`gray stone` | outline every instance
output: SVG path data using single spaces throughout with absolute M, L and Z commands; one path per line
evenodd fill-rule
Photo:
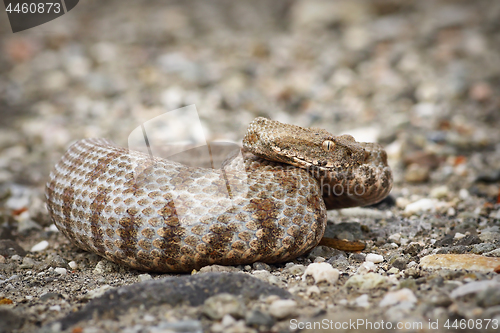
M 189 276 L 171 277 L 155 280 L 150 280 L 110 290 L 100 297 L 92 300 L 80 310 L 69 314 L 60 320 L 63 329 L 85 320 L 90 320 L 96 313 L 98 318 L 105 318 L 111 314 L 115 316 L 122 314 L 130 309 L 143 307 L 147 308 L 164 304 L 175 306 L 186 304 L 193 306 L 202 305 L 208 298 L 223 293 L 240 296 L 243 302 L 271 295 L 275 295 L 281 298 L 291 298 L 291 294 L 285 290 L 262 281 L 249 275 L 241 273 L 208 273 Z
M 272 271 L 272 267 L 267 264 L 262 262 L 256 262 L 251 266 L 256 270 L 263 270 Z
M 248 312 L 245 317 L 245 321 L 247 325 L 253 327 L 258 328 L 262 326 L 268 328 L 275 324 L 275 320 L 271 316 L 258 310 L 253 310 L 249 312 Z
M 210 318 L 215 320 L 219 320 L 228 314 L 235 318 L 243 318 L 246 310 L 245 304 L 243 303 L 241 299 L 233 295 L 227 293 L 223 293 L 211 297 L 206 300 L 202 308 L 202 312 Z
M 11 257 L 11 256 L 16 254 L 22 257 L 24 257 L 25 256 L 27 252 L 19 245 L 15 242 L 11 240 L 7 239 L 0 239 L 0 255 L 1 255 L 5 257 Z
M 476 296 L 476 302 L 479 306 L 484 307 L 489 307 L 496 306 L 500 305 L 500 287 L 499 289 L 497 285 L 496 287 L 490 287 L 477 293 Z
M 25 318 L 24 316 L 20 316 L 15 312 L 9 309 L 1 308 L 0 309 L 0 333 L 8 333 L 18 329 L 23 325 Z

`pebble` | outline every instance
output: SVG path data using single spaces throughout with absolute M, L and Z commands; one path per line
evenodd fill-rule
M 369 299 L 369 295 L 367 294 L 363 294 L 355 299 L 355 302 L 354 302 L 357 307 L 368 308 L 370 307 Z
M 380 263 L 384 261 L 384 257 L 381 255 L 370 253 L 368 254 L 367 254 L 365 259 L 366 261 L 376 263 L 374 264 Z
M 281 300 L 276 300 L 272 302 L 269 308 L 269 313 L 274 317 L 278 319 L 282 319 L 293 316 L 296 313 L 297 309 L 297 305 L 296 301 L 292 300 L 283 300 L 279 299 Z
M 490 288 L 500 288 L 500 279 L 495 279 L 493 280 L 473 281 L 453 289 L 449 296 L 452 298 L 457 298 L 462 297 L 469 294 L 476 293 L 486 290 Z
M 484 256 L 493 257 L 500 257 L 500 248 L 487 252 L 483 253 Z M 499 263 L 500 265 L 500 262 Z
M 491 286 L 481 291 L 476 294 L 476 303 L 483 308 L 496 306 L 500 305 L 500 284 L 496 286 Z
M 5 257 L 11 257 L 11 259 L 15 256 L 20 257 L 18 258 L 23 257 L 26 255 L 26 251 L 19 245 L 15 242 L 9 239 L 0 239 L 0 255 L 4 256 Z
M 58 267 L 54 269 L 55 272 L 60 275 L 67 275 L 67 270 L 66 268 Z
M 444 185 L 432 189 L 430 193 L 430 195 L 432 198 L 441 199 L 446 198 L 449 194 L 448 186 Z
M 323 263 L 313 263 L 308 266 L 304 273 L 302 278 L 304 282 L 307 276 L 312 276 L 315 282 L 318 283 L 323 281 L 331 284 L 335 284 L 339 277 L 340 272 L 336 269 L 331 266 L 331 264 L 322 262 Z
M 33 246 L 30 251 L 33 252 L 40 252 L 46 249 L 49 245 L 48 241 L 44 241 L 46 240 L 42 241 Z
M 86 299 L 92 299 L 100 297 L 106 292 L 114 288 L 107 284 L 105 284 L 95 289 L 88 291 L 85 296 Z
M 429 199 L 425 198 L 414 202 L 407 205 L 404 210 L 404 214 L 408 216 L 411 215 L 415 215 L 424 212 L 434 211 L 436 208 L 436 201 L 432 199 Z
M 235 318 L 243 318 L 246 311 L 245 304 L 239 298 L 234 295 L 225 293 L 223 293 L 210 297 L 205 301 L 202 308 L 202 312 L 206 315 L 212 319 L 219 320 L 228 314 Z
M 68 264 L 69 267 L 73 270 L 79 269 L 78 268 L 78 264 L 74 261 L 70 261 Z
M 390 268 L 387 272 L 389 274 L 395 274 L 399 273 L 400 270 L 398 268 L 394 267 Z
M 420 263 L 420 267 L 426 269 L 443 269 L 466 270 L 476 271 L 485 273 L 492 272 L 500 263 L 500 258 L 491 258 L 473 254 L 433 254 L 421 258 Z
M 413 308 L 413 307 L 417 301 L 417 299 L 412 290 L 404 288 L 397 291 L 388 292 L 380 302 L 379 305 L 381 307 L 389 306 L 398 305 L 398 308 L 409 309 Z
M 251 266 L 256 270 L 263 270 L 272 271 L 272 269 L 268 264 L 261 262 L 256 262 Z
M 304 265 L 298 264 L 292 264 L 292 265 L 287 267 L 285 270 L 288 274 L 295 275 L 303 275 L 306 270 L 306 268 Z
M 259 328 L 257 327 L 263 326 L 267 328 L 271 327 L 275 323 L 275 319 L 268 314 L 258 310 L 252 310 L 245 315 L 245 321 L 248 326 L 254 327 Z
M 369 290 L 383 285 L 387 283 L 387 278 L 377 273 L 371 273 L 373 272 L 362 275 L 354 275 L 348 279 L 345 285 L 347 287 L 364 290 Z
M 374 263 L 370 261 L 366 261 L 361 264 L 357 270 L 357 273 L 363 275 L 361 274 L 366 274 L 369 272 L 373 272 L 377 270 L 378 266 Z
M 140 274 L 138 277 L 139 281 L 141 282 L 149 280 L 153 279 L 152 278 L 150 274 Z

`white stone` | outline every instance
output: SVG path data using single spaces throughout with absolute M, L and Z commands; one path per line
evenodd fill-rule
M 404 288 L 399 290 L 387 293 L 378 305 L 382 307 L 391 306 L 399 303 L 399 307 L 411 308 L 417 302 L 417 298 L 411 290 L 407 288 Z
M 76 270 L 78 267 L 77 263 L 74 261 L 70 261 L 68 264 L 68 265 L 72 270 Z
M 67 270 L 66 268 L 58 267 L 54 269 L 55 272 L 60 275 L 65 275 L 67 274 Z
M 368 294 L 363 294 L 355 299 L 355 304 L 357 307 L 368 308 L 370 307 L 369 298 Z
M 141 274 L 137 277 L 140 279 L 138 280 L 142 282 L 144 281 L 151 280 L 152 278 L 150 274 Z
M 33 252 L 39 252 L 45 250 L 49 245 L 48 241 L 44 241 L 46 240 L 42 241 L 33 246 L 30 251 Z
M 384 261 L 384 257 L 381 255 L 376 254 L 372 253 L 370 253 L 366 255 L 365 261 L 370 262 L 376 263 L 374 264 L 380 263 Z
M 391 235 L 388 237 L 388 241 L 389 240 L 392 242 L 396 243 L 400 243 L 401 238 L 401 234 L 399 233 L 395 233 Z
M 304 282 L 308 275 L 312 276 L 316 284 L 317 283 L 324 281 L 331 284 L 335 284 L 339 277 L 340 272 L 329 264 L 324 262 L 322 263 L 314 263 L 309 265 L 305 271 L 302 278 Z
M 321 293 L 319 288 L 315 285 L 308 287 L 307 292 L 306 290 L 306 295 L 309 297 L 314 294 L 320 295 L 319 294 Z
M 276 300 L 270 305 L 269 309 L 269 313 L 274 317 L 280 319 L 286 318 L 286 317 L 294 315 L 296 312 L 297 304 L 295 301 L 291 300 L 284 300 L 278 299 L 280 300 Z
M 444 185 L 435 188 L 431 190 L 430 195 L 432 198 L 441 199 L 447 197 L 449 193 L 448 187 Z
M 358 207 L 354 207 L 352 208 L 348 208 L 339 210 L 339 214 L 340 216 L 351 217 L 364 217 L 376 219 L 380 219 L 387 218 L 387 215 L 385 211 L 382 211 L 374 209 Z
M 460 189 L 459 194 L 459 198 L 463 200 L 468 200 L 466 199 L 470 198 L 470 194 L 469 194 L 468 190 L 464 189 Z
M 91 299 L 96 298 L 101 296 L 107 291 L 114 288 L 107 284 L 105 285 L 103 285 L 95 289 L 88 291 L 86 295 L 84 297 L 87 299 Z
M 425 198 L 409 204 L 406 206 L 404 211 L 405 215 L 413 215 L 418 214 L 424 212 L 435 211 L 436 207 L 436 201 L 432 199 Z
M 399 269 L 395 267 L 390 268 L 387 272 L 389 274 L 395 274 L 399 273 Z
M 459 240 L 465 237 L 466 235 L 458 232 L 456 234 L 455 232 L 454 239 Z
M 354 275 L 347 280 L 346 287 L 352 287 L 356 289 L 362 289 L 367 290 L 375 288 L 387 282 L 387 277 L 381 275 L 376 273 L 371 272 L 364 275 Z
M 59 312 L 60 310 L 61 312 L 61 306 L 59 305 L 52 305 L 54 306 L 50 306 L 49 309 L 50 310 Z
M 485 290 L 489 288 L 500 288 L 500 280 L 492 280 L 474 281 L 458 287 L 453 290 L 450 295 L 451 298 L 456 298 L 464 296 L 468 294 L 475 293 Z
M 370 272 L 373 272 L 377 270 L 377 268 L 376 264 L 370 261 L 366 261 L 362 263 L 357 270 L 357 273 L 360 274 L 366 274 Z

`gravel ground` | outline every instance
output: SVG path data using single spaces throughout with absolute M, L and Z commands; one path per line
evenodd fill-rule
M 351 1 L 288 0 L 260 1 L 87 1 L 81 1 L 73 10 L 53 22 L 13 35 L 4 13 L 0 29 L 0 332 L 90 332 L 113 331 L 134 332 L 274 332 L 331 330 L 336 331 L 446 332 L 459 331 L 499 332 L 500 322 L 500 42 L 500 1 L 414 1 L 392 0 Z M 359 141 L 378 141 L 386 147 L 396 183 L 389 198 L 375 207 L 346 209 L 329 213 L 328 232 L 340 238 L 365 240 L 367 248 L 360 253 L 348 253 L 321 246 L 291 262 L 273 265 L 261 263 L 234 267 L 208 266 L 190 275 L 149 274 L 121 267 L 74 247 L 52 224 L 44 204 L 44 184 L 52 167 L 72 141 L 86 137 L 107 137 L 124 146 L 132 129 L 164 112 L 195 103 L 210 140 L 241 140 L 248 123 L 258 115 L 297 125 L 322 127 L 336 134 L 350 133 Z

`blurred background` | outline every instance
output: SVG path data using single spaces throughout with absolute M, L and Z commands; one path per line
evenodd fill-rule
M 317 0 L 229 1 L 107 1 L 83 0 L 72 10 L 58 19 L 19 33 L 12 34 L 5 11 L 1 13 L 0 32 L 0 184 L 15 183 L 42 193 L 49 171 L 71 142 L 86 137 L 106 137 L 126 146 L 128 134 L 143 122 L 185 105 L 195 104 L 211 139 L 242 140 L 247 124 L 255 117 L 262 116 L 302 126 L 320 126 L 335 134 L 350 133 L 359 141 L 378 141 L 386 147 L 394 170 L 396 195 L 427 192 L 429 184 L 445 184 L 452 190 L 464 188 L 492 203 L 497 200 L 500 175 L 500 1 Z

